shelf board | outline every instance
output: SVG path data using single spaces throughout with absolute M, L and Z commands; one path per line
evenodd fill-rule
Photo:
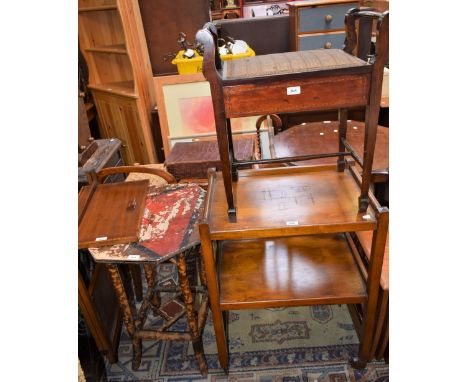
M 94 90 L 103 91 L 111 93 L 134 98 L 138 98 L 138 96 L 134 89 L 134 81 L 122 81 L 124 82 L 119 82 L 100 84 L 89 84 L 88 87 Z
M 362 303 L 367 300 L 366 286 L 347 244 L 344 234 L 299 236 L 281 238 L 226 241 L 220 243 L 219 262 L 220 305 L 222 310 L 249 309 L 324 304 L 343 304 Z
M 116 44 L 114 45 L 100 46 L 90 47 L 85 49 L 86 51 L 91 52 L 103 53 L 120 54 L 127 54 L 127 50 L 125 44 Z
M 82 7 L 77 10 L 80 12 L 86 12 L 99 11 L 116 10 L 118 9 L 117 5 L 101 5 L 97 6 L 92 6 Z
M 221 172 L 216 173 L 208 194 L 210 202 L 207 214 L 211 237 L 215 240 L 298 235 L 372 230 L 376 229 L 377 221 L 371 206 L 366 212 L 358 212 L 358 200 L 360 189 L 349 170 L 337 173 L 335 165 L 327 166 L 301 166 L 247 170 L 240 170 L 238 181 L 233 183 L 236 211 L 236 222 L 229 221 L 223 180 Z

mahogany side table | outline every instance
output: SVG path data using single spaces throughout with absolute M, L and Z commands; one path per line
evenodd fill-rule
M 285 162 L 326 157 L 338 157 L 337 170 L 343 173 L 345 165 L 345 156 L 351 156 L 362 168 L 362 178 L 361 191 L 358 199 L 360 212 L 365 211 L 369 204 L 369 191 L 382 89 L 383 69 L 388 60 L 388 36 L 389 12 L 379 13 L 369 8 L 353 8 L 345 16 L 346 36 L 344 49 L 323 49 L 273 54 L 252 57 L 221 63 L 217 46 L 218 34 L 213 24 L 207 23 L 204 28 L 197 33 L 197 41 L 204 45 L 203 73 L 210 84 L 226 197 L 228 204 L 227 212 L 233 223 L 236 219 L 236 211 L 233 188 L 233 184 L 238 178 L 237 170 L 242 165 Z M 236 159 L 234 154 L 230 118 L 234 118 L 257 115 L 327 110 L 339 110 L 340 127 L 337 139 L 337 151 L 300 157 L 267 159 L 255 161 L 241 161 Z M 347 108 L 366 106 L 364 156 L 362 160 L 346 139 Z M 367 50 L 360 47 L 369 46 L 370 33 L 363 33 L 371 31 L 374 21 L 377 25 L 376 55 L 369 56 Z M 359 38 L 356 32 L 359 20 Z M 357 50 L 358 56 L 352 55 Z

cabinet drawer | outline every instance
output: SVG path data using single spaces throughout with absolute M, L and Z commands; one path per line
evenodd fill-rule
M 298 14 L 299 18 L 298 33 L 311 32 L 329 30 L 344 29 L 344 21 L 345 15 L 349 9 L 357 7 L 359 3 L 345 3 L 347 4 L 333 5 L 329 6 L 305 8 L 299 9 Z
M 341 49 L 344 44 L 346 34 L 344 32 L 340 33 L 333 33 L 313 35 L 298 36 L 299 47 L 298 50 L 311 50 L 315 49 L 326 48 Z
M 303 78 L 296 80 L 280 80 L 263 84 L 257 83 L 223 87 L 225 103 L 226 118 L 233 118 L 258 115 L 334 109 L 366 105 L 368 100 L 370 77 L 370 73 L 363 74 L 337 75 L 323 77 Z M 289 88 L 295 88 L 296 93 L 288 93 Z

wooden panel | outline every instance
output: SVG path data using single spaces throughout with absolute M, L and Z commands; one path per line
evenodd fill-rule
M 237 210 L 237 222 L 230 222 L 226 212 L 228 208 L 221 173 L 216 173 L 216 177 L 207 197 L 211 200 L 209 214 L 210 233 L 212 238 L 219 239 L 266 237 L 275 235 L 290 236 L 308 234 L 368 230 L 375 230 L 376 220 L 370 209 L 363 213 L 358 213 L 358 198 L 360 190 L 349 171 L 337 172 L 335 166 L 319 167 L 299 167 L 295 167 L 239 171 L 239 180 L 233 183 Z
M 130 165 L 136 163 L 142 164 L 151 162 L 150 152 L 147 145 L 142 131 L 140 127 L 141 125 L 140 114 L 137 108 L 139 100 L 127 97 L 118 96 L 114 94 L 108 94 L 103 92 L 93 91 L 100 123 L 101 134 L 106 138 L 118 138 L 122 143 L 121 150 L 123 159 L 125 164 Z
M 299 44 L 299 50 L 309 50 L 327 48 L 338 49 L 343 47 L 345 39 L 345 32 L 341 33 L 335 33 L 319 34 L 298 36 Z
M 317 31 L 330 30 L 344 29 L 344 20 L 346 12 L 350 9 L 358 6 L 358 3 L 348 3 L 346 4 L 331 5 L 329 6 L 305 7 L 298 10 L 299 19 L 298 33 Z
M 86 49 L 91 47 L 111 45 L 121 44 L 125 44 L 125 37 L 119 13 L 117 9 L 114 10 L 79 13 L 79 22 L 80 44 L 83 49 Z
M 118 106 L 118 110 L 119 118 L 122 122 L 121 126 L 125 126 L 125 130 L 121 132 L 123 133 L 125 132 L 128 137 L 128 143 L 131 148 L 133 155 L 132 162 L 127 162 L 127 164 L 140 163 L 148 163 L 149 159 L 145 153 L 145 148 L 144 139 L 138 127 L 140 123 L 139 113 L 137 112 L 135 103 L 131 104 L 122 104 Z
M 87 186 L 83 187 L 79 194 L 87 194 L 87 198 L 79 197 L 79 208 L 80 214 L 84 208 L 84 215 L 79 224 L 78 237 L 79 235 L 79 248 L 99 247 L 100 246 L 121 243 L 134 242 L 138 240 L 142 215 L 145 207 L 145 199 L 149 181 L 124 182 L 98 185 L 92 194 L 88 189 L 93 186 Z M 89 196 L 92 199 L 87 203 Z M 85 208 L 82 204 L 86 204 Z
M 351 255 L 343 234 L 337 235 L 320 235 L 254 240 L 225 241 L 220 246 L 220 304 L 222 309 L 226 310 L 321 304 L 333 304 L 366 301 L 366 287 Z
M 277 81 L 266 84 L 251 84 L 223 87 L 225 100 L 226 114 L 228 118 L 256 115 L 332 109 L 366 105 L 369 93 L 370 76 L 366 74 L 360 75 L 345 75 L 320 78 L 313 78 L 297 80 Z M 300 87 L 300 94 L 287 95 L 287 87 Z
M 102 93 L 93 91 L 93 96 L 97 112 L 99 124 L 99 131 L 102 138 L 117 138 L 112 120 L 112 108 L 111 104 L 104 99 L 99 95 Z M 121 141 L 123 139 L 119 138 Z
M 133 80 L 133 73 L 131 63 L 129 58 L 127 55 L 98 52 L 89 52 L 89 56 L 88 63 L 91 59 L 95 68 L 96 68 L 90 81 L 94 84 L 104 84 L 116 82 L 125 82 Z
M 103 6 L 116 6 L 116 0 L 78 0 L 78 5 L 79 9 L 85 8 L 89 8 Z
M 177 41 L 180 32 L 186 33 L 188 42 L 194 42 L 196 32 L 203 27 L 206 22 L 210 21 L 209 8 L 209 0 L 192 0 L 188 3 L 187 0 L 139 0 L 140 10 L 150 58 L 153 75 L 172 74 L 177 74 L 177 67 L 169 61 L 164 61 L 164 55 L 173 52 L 177 52 L 181 49 Z
M 91 89 L 110 93 L 111 94 L 121 95 L 126 97 L 139 98 L 135 91 L 134 81 L 121 81 L 119 82 L 113 82 L 102 84 L 91 84 L 87 86 Z

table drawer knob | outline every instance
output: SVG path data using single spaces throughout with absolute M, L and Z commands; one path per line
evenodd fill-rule
M 324 44 L 324 48 L 326 49 L 330 49 L 332 47 L 332 43 L 331 42 L 327 42 Z
M 329 14 L 325 16 L 325 20 L 328 24 L 329 23 L 333 20 L 333 16 Z

